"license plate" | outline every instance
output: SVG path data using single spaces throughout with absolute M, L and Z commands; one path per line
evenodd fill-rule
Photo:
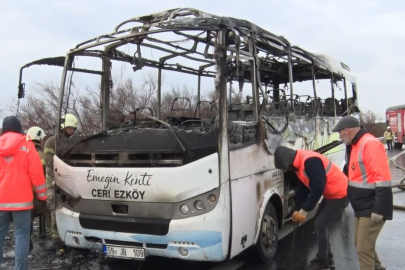
M 129 259 L 145 260 L 145 252 L 143 248 L 125 247 L 104 245 L 103 249 L 106 256 L 111 257 Z

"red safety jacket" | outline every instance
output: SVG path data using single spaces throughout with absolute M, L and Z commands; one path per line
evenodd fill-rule
M 31 141 L 27 141 L 25 136 L 21 134 L 12 132 L 7 132 L 0 137 L 0 211 L 19 211 L 33 209 L 33 196 L 32 187 L 34 187 L 39 200 L 47 200 L 47 192 L 43 170 L 40 158 L 36 150 L 34 145 Z
M 348 183 L 347 178 L 341 170 L 333 163 L 329 159 L 322 155 L 318 153 L 310 151 L 302 150 L 297 150 L 297 153 L 293 163 L 293 166 L 298 169 L 296 172 L 296 174 L 302 183 L 309 189 L 310 185 L 309 183 L 309 179 L 305 172 L 305 161 L 309 158 L 315 157 L 320 158 L 324 166 L 326 174 L 326 182 L 325 189 L 323 195 L 326 199 L 339 199 L 343 198 L 347 196 L 347 191 Z
M 391 186 L 391 177 L 384 146 L 373 136 L 361 130 L 353 141 L 349 157 L 350 158 L 346 167 L 348 174 L 349 181 L 348 196 L 357 217 L 370 217 L 372 212 L 383 215 L 385 219 L 392 219 L 392 210 L 393 200 Z

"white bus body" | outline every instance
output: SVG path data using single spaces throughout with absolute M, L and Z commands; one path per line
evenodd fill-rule
M 273 155 L 276 147 L 282 145 L 297 149 L 316 150 L 339 140 L 337 133 L 332 133 L 332 128 L 342 116 L 357 113 L 356 81 L 348 66 L 325 55 L 317 55 L 293 46 L 284 38 L 273 34 L 247 21 L 212 15 L 193 9 L 175 9 L 125 21 L 111 33 L 83 42 L 68 52 L 65 58 L 56 127 L 60 126 L 61 116 L 66 112 L 72 113 L 66 99 L 72 86 L 72 74 L 88 74 L 101 76 L 99 124 L 99 130 L 91 130 L 89 122 L 78 129 L 91 131 L 68 139 L 60 135 L 57 127 L 56 154 L 54 158 L 54 176 L 57 195 L 56 217 L 59 236 L 67 246 L 89 249 L 103 249 L 107 256 L 142 260 L 149 256 L 159 256 L 198 261 L 225 261 L 254 245 L 260 260 L 271 261 L 277 248 L 278 239 L 284 236 L 294 208 L 294 183 L 290 182 L 289 173 L 275 169 Z M 140 108 L 134 109 L 133 117 L 114 118 L 116 108 L 112 106 L 114 89 L 111 68 L 116 62 L 130 64 L 135 72 L 147 67 L 158 70 L 156 99 L 146 105 L 152 114 L 135 120 Z M 198 79 L 197 94 L 192 98 L 174 97 L 171 108 L 165 107 L 162 73 L 195 75 Z M 201 81 L 205 78 L 211 79 L 213 101 L 209 101 L 209 109 L 202 111 L 197 102 L 202 100 Z M 340 167 L 344 165 L 345 152 L 342 144 L 322 152 Z M 75 66 L 75 59 L 101 59 L 101 67 L 87 69 Z M 301 82 L 308 82 L 310 93 L 294 89 Z M 328 82 L 328 91 L 318 89 L 317 81 Z M 61 65 L 59 61 L 45 59 L 36 63 Z M 128 23 L 138 23 L 131 28 L 120 30 Z M 195 114 L 190 113 L 191 102 L 196 106 Z M 187 66 L 192 62 L 201 62 L 199 67 Z M 134 53 L 125 53 L 131 49 L 124 46 L 135 46 Z M 148 59 L 145 55 L 149 49 L 154 52 Z M 178 40 L 166 38 L 168 34 L 174 35 Z M 337 94 L 344 95 L 339 101 Z

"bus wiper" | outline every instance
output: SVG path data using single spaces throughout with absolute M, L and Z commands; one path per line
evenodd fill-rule
M 107 131 L 101 131 L 101 132 L 94 134 L 90 135 L 79 140 L 73 145 L 66 150 L 61 154 L 61 158 L 63 158 L 67 156 L 79 143 L 92 139 L 97 138 L 95 137 L 103 136 L 107 135 Z
M 186 148 L 183 144 L 179 138 L 175 133 L 172 128 L 171 125 L 165 122 L 158 119 L 158 118 L 146 115 L 145 116 L 168 127 L 174 136 L 181 148 L 183 152 L 188 154 L 188 152 Z
M 330 150 L 342 144 L 344 142 L 341 140 L 335 140 L 330 143 L 323 146 L 315 150 L 314 151 L 322 154 L 329 151 Z

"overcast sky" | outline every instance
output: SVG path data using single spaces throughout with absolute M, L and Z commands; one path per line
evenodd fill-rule
M 102 0 L 93 1 L 75 0 L 64 1 L 26 0 L 14 1 L 2 0 L 0 12 L 0 106 L 4 108 L 12 102 L 16 102 L 19 68 L 26 63 L 42 58 L 63 55 L 78 43 L 102 34 L 112 32 L 117 24 L 127 19 L 178 7 L 191 7 L 222 16 L 229 16 L 250 21 L 275 34 L 284 36 L 293 44 L 313 52 L 325 53 L 349 65 L 357 77 L 360 107 L 362 111 L 371 110 L 383 117 L 386 107 L 405 104 L 405 78 L 404 74 L 405 66 L 405 0 L 358 0 L 354 1 L 340 0 L 278 0 L 222 1 L 214 0 L 194 1 L 116 0 L 112 1 Z M 32 92 L 34 83 L 56 81 L 59 85 L 61 69 L 36 69 L 28 72 L 24 80 L 30 82 L 27 86 L 27 93 Z

